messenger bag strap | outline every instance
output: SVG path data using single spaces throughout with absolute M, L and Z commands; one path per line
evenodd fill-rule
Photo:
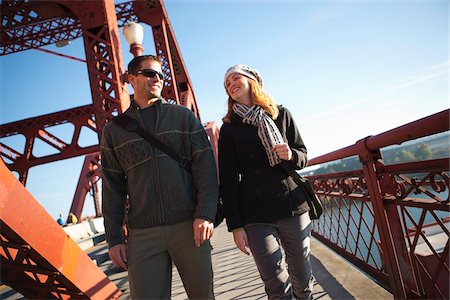
M 140 126 L 137 120 L 134 119 L 125 114 L 122 114 L 116 117 L 111 120 L 128 131 L 132 132 L 136 132 L 138 134 L 151 144 L 159 149 L 173 159 L 179 163 L 179 165 L 191 173 L 192 164 L 190 160 L 183 158 L 175 151 L 160 141 L 141 127 Z

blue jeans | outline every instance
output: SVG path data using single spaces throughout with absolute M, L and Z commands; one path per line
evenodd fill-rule
M 269 299 L 312 299 L 312 293 L 313 277 L 310 262 L 310 244 L 311 222 L 308 212 L 299 216 L 295 216 L 277 221 L 273 223 L 255 223 L 244 226 L 247 234 L 249 246 L 263 282 Z

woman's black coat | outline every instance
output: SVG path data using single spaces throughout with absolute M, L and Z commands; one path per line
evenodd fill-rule
M 309 210 L 303 192 L 278 164 L 271 168 L 265 151 L 257 132 L 257 127 L 242 123 L 242 118 L 233 113 L 230 123 L 224 123 L 220 129 L 219 144 L 219 164 L 221 193 L 224 205 L 224 212 L 227 222 L 227 226 L 230 231 L 251 223 L 269 223 L 298 214 L 304 213 Z M 307 151 L 290 112 L 285 108 L 279 105 L 279 115 L 275 122 L 282 135 L 285 142 L 287 142 L 293 153 L 293 158 L 289 163 L 296 169 L 304 168 L 307 164 Z

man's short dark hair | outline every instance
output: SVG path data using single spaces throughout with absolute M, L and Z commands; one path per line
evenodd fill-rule
M 135 57 L 129 62 L 128 67 L 128 73 L 131 74 L 136 74 L 140 69 L 141 63 L 146 60 L 152 60 L 156 61 L 161 64 L 162 64 L 161 60 L 158 56 L 152 55 L 140 55 L 142 56 L 137 56 Z

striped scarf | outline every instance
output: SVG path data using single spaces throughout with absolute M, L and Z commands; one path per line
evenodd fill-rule
M 273 147 L 284 142 L 283 138 L 279 130 L 269 115 L 265 112 L 263 108 L 257 105 L 254 105 L 250 108 L 237 102 L 233 104 L 233 111 L 239 116 L 243 118 L 242 122 L 248 124 L 258 127 L 258 134 L 261 141 L 265 149 L 268 159 L 269 163 L 272 167 L 277 164 L 281 161 L 275 152 L 272 151 Z

